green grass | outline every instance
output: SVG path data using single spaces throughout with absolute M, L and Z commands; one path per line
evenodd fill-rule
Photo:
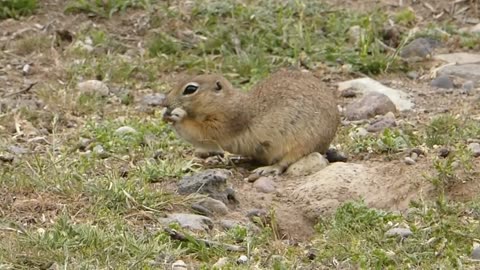
M 468 205 L 458 204 L 450 202 L 439 205 L 422 202 L 420 203 L 413 203 L 407 215 L 403 216 L 368 208 L 363 203 L 346 203 L 337 210 L 333 218 L 317 225 L 317 231 L 321 236 L 316 241 L 316 247 L 319 251 L 318 258 L 327 266 L 334 267 L 333 262 L 344 268 L 352 267 L 356 269 L 434 269 L 442 268 L 455 269 L 476 265 L 466 259 L 471 251 L 478 234 L 478 221 L 465 219 L 464 213 L 478 208 L 478 202 Z M 390 229 L 395 227 L 409 228 L 414 234 L 400 242 L 397 237 L 386 237 L 385 233 Z
M 61 65 L 53 77 L 47 76 L 31 92 L 43 103 L 36 109 L 1 110 L 0 115 L 0 154 L 7 151 L 8 146 L 18 144 L 33 152 L 19 157 L 12 163 L 0 162 L 0 235 L 4 244 L 0 246 L 0 269 L 169 269 L 178 258 L 199 269 L 209 269 L 219 258 L 226 257 L 230 260 L 225 269 L 294 269 L 298 268 L 327 269 L 473 269 L 479 266 L 468 259 L 474 243 L 479 243 L 480 200 L 464 203 L 449 201 L 449 190 L 478 178 L 476 162 L 466 148 L 467 140 L 480 137 L 478 121 L 462 116 L 447 114 L 434 117 L 427 124 L 403 125 L 361 137 L 349 137 L 352 127 L 341 127 L 335 142 L 354 159 L 366 152 L 387 158 L 403 155 L 411 148 L 426 147 L 431 170 L 417 173 L 419 179 L 433 183 L 436 189 L 432 200 L 413 202 L 406 214 L 369 208 L 362 202 L 346 202 L 331 215 L 324 215 L 316 226 L 313 242 L 296 245 L 278 239 L 275 213 L 270 211 L 268 224 L 258 223 L 259 232 L 247 226 L 238 226 L 227 231 L 218 230 L 208 233 L 192 233 L 174 224 L 169 225 L 187 236 L 187 241 L 172 240 L 165 232 L 159 220 L 170 212 L 191 212 L 192 197 L 180 196 L 174 192 L 175 182 L 185 174 L 204 169 L 189 157 L 193 148 L 180 140 L 160 119 L 159 110 L 143 110 L 137 101 L 146 92 L 165 92 L 169 86 L 163 75 L 179 73 L 222 72 L 240 88 L 247 88 L 279 67 L 300 65 L 313 70 L 324 63 L 333 69 L 350 66 L 352 71 L 370 74 L 401 71 L 407 67 L 394 57 L 394 52 L 379 46 L 388 18 L 405 27 L 412 27 L 418 18 L 408 8 L 391 15 L 378 10 L 363 13 L 343 10 L 313 1 L 232 1 L 193 1 L 190 10 L 164 1 L 142 1 L 124 0 L 106 1 L 68 1 L 67 14 L 80 12 L 95 16 L 95 26 L 76 32 L 72 46 L 58 48 Z M 127 11 L 138 8 L 150 17 L 150 30 L 136 40 L 125 41 L 122 30 L 133 30 L 133 25 L 122 26 L 120 35 L 113 27 Z M 44 53 L 53 43 L 48 36 L 32 35 L 14 41 L 14 53 L 23 56 Z M 75 87 L 79 81 L 101 78 L 112 89 L 108 97 L 81 93 Z M 230 252 L 223 247 L 207 248 L 198 238 L 244 247 L 246 252 Z M 395 237 L 386 237 L 385 232 L 394 227 L 409 227 L 414 235 L 402 241 Z M 9 17 L 33 14 L 35 5 L 17 6 Z M 349 40 L 348 31 L 352 26 L 360 26 L 363 32 L 356 44 Z M 475 48 L 476 35 L 461 34 L 461 46 Z M 436 147 L 448 147 L 453 153 L 446 158 L 436 158 Z M 433 25 L 418 35 L 444 38 Z M 134 133 L 118 134 L 117 130 L 125 125 L 134 128 Z M 236 261 L 240 255 L 249 255 L 249 263 L 239 266 Z M 451 25 L 441 25 L 451 35 L 459 35 Z M 317 250 L 315 259 L 307 258 L 306 251 L 311 248 Z M 47 142 L 36 143 L 28 140 L 44 136 Z M 75 42 L 89 43 L 91 48 L 76 47 Z M 32 131 L 33 135 L 17 135 L 17 128 L 26 133 Z M 146 51 L 137 50 L 140 39 Z M 41 75 L 44 65 L 35 63 Z M 15 97 L 19 99 L 29 95 L 24 93 Z M 22 13 L 18 7 L 30 7 Z M 105 154 L 96 152 L 100 146 Z
M 8 18 L 13 18 L 17 19 L 22 16 L 26 16 L 30 15 L 34 13 L 37 7 L 37 0 L 0 0 L 0 20 Z
M 106 18 L 110 18 L 116 13 L 122 12 L 129 8 L 149 8 L 152 1 L 148 0 L 110 0 L 106 1 L 100 0 L 69 0 L 65 9 L 65 12 L 70 13 L 87 13 Z
M 148 43 L 150 55 L 158 59 L 165 72 L 173 69 L 201 71 L 220 71 L 237 81 L 255 81 L 267 75 L 271 70 L 281 66 L 303 64 L 310 68 L 314 68 L 315 63 L 322 62 L 332 65 L 343 63 L 353 65 L 353 70 L 371 74 L 375 74 L 386 71 L 388 67 L 394 70 L 399 67 L 393 54 L 383 50 L 376 40 L 380 37 L 383 25 L 388 17 L 379 11 L 362 14 L 339 12 L 321 3 L 290 1 L 282 3 L 275 1 L 265 1 L 262 5 L 240 4 L 234 1 L 216 2 L 208 4 L 203 1 L 195 1 L 190 20 L 184 29 L 189 31 L 180 36 L 172 34 L 179 31 L 166 31 L 153 36 Z M 348 29 L 356 25 L 362 27 L 366 33 L 357 46 L 348 42 Z M 163 7 L 164 13 L 159 15 L 155 21 L 158 26 L 168 25 L 174 18 L 182 15 Z

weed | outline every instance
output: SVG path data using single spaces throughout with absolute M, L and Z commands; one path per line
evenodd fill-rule
M 13 18 L 17 19 L 21 16 L 25 16 L 33 14 L 37 7 L 37 0 L 0 0 L 0 20 L 8 18 Z
M 65 12 L 70 13 L 77 13 L 81 12 L 86 13 L 93 14 L 97 16 L 108 18 L 112 16 L 113 14 L 124 11 L 128 8 L 149 8 L 151 4 L 149 0 L 111 0 L 107 1 L 99 0 L 70 0 L 65 8 Z
M 219 71 L 227 75 L 237 83 L 242 82 L 253 83 L 267 75 L 272 70 L 282 66 L 297 65 L 306 61 L 312 66 L 319 62 L 327 62 L 332 64 L 343 63 L 351 64 L 354 70 L 373 74 L 385 71 L 389 66 L 396 69 L 395 58 L 384 51 L 377 41 L 386 18 L 384 14 L 377 12 L 370 14 L 355 14 L 332 11 L 325 5 L 311 2 L 305 3 L 294 1 L 287 1 L 282 4 L 271 0 L 261 6 L 250 4 L 238 4 L 234 1 L 215 2 L 207 4 L 202 1 L 197 1 L 192 11 L 191 20 L 185 31 L 177 29 L 160 33 L 149 40 L 150 55 L 158 58 L 165 70 L 182 69 L 205 71 Z M 349 43 L 345 34 L 350 27 L 356 25 L 361 26 L 366 34 L 356 48 Z M 166 25 L 171 21 L 170 15 L 164 14 L 157 17 L 157 24 Z M 174 36 L 167 33 L 185 33 Z
M 31 35 L 15 41 L 14 46 L 14 51 L 18 54 L 24 56 L 28 55 L 35 52 L 41 52 L 45 50 L 50 47 L 51 43 L 51 42 L 47 35 L 37 34 L 35 35 Z
M 401 25 L 406 26 L 411 26 L 415 23 L 416 19 L 416 17 L 414 11 L 408 8 L 406 8 L 400 11 L 395 14 L 395 22 Z
M 325 267 L 331 267 L 373 269 L 421 268 L 433 268 L 440 267 L 457 268 L 466 262 L 456 259 L 470 252 L 476 226 L 474 222 L 467 222 L 458 216 L 464 206 L 447 202 L 441 206 L 428 204 L 412 204 L 410 214 L 404 217 L 369 208 L 362 203 L 346 203 L 339 208 L 332 219 L 318 224 L 316 228 L 322 236 L 316 239 L 316 246 L 319 251 L 318 258 Z M 399 238 L 385 236 L 385 232 L 392 227 L 392 224 L 398 224 L 402 227 L 407 226 L 411 229 L 413 235 L 401 241 L 395 241 Z

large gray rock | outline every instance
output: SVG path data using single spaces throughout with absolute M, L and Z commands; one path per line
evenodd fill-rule
M 191 176 L 186 176 L 181 179 L 178 184 L 178 194 L 191 194 L 196 193 L 208 195 L 210 197 L 221 201 L 226 204 L 233 201 L 232 200 L 234 196 L 233 191 L 227 184 L 227 179 L 233 175 L 230 171 L 222 169 L 209 169 L 211 170 L 206 170 Z
M 479 82 L 480 80 L 480 64 L 463 64 L 461 65 L 449 65 L 444 67 L 438 71 L 438 74 L 441 75 L 449 76 L 453 76 L 461 78 L 475 82 Z
M 390 176 L 392 172 L 392 168 L 386 168 L 370 167 L 363 164 L 337 162 L 339 163 L 333 163 L 324 169 L 312 175 L 305 177 L 294 186 L 292 190 L 287 192 L 291 200 L 303 213 L 308 218 L 314 219 L 331 214 L 341 205 L 346 202 L 354 200 L 363 200 L 368 207 L 383 208 L 388 208 L 403 207 L 408 206 L 409 198 L 416 196 L 418 187 L 412 189 L 409 183 L 413 180 L 405 180 L 403 175 L 399 175 L 395 178 Z
M 342 91 L 350 88 L 365 94 L 369 93 L 374 92 L 386 95 L 395 105 L 398 111 L 408 111 L 414 108 L 414 103 L 410 99 L 409 95 L 403 91 L 391 88 L 384 85 L 379 82 L 367 77 L 365 78 L 361 78 L 348 81 L 342 82 L 338 84 L 338 90 Z
M 396 112 L 396 106 L 386 95 L 378 93 L 368 93 L 362 98 L 346 106 L 345 116 L 349 120 L 356 120 L 367 119 L 373 117 L 377 115 L 383 115 L 389 112 Z
M 433 54 L 435 48 L 439 46 L 440 43 L 438 41 L 428 38 L 417 38 L 412 41 L 403 48 L 400 52 L 400 56 L 404 58 L 425 58 Z
M 191 214 L 177 213 L 172 214 L 168 214 L 166 218 L 159 219 L 160 223 L 167 225 L 173 222 L 177 223 L 182 227 L 194 231 L 207 231 L 213 229 L 213 222 L 210 218 L 200 215 Z
M 480 63 L 480 54 L 475 54 L 463 52 L 456 52 L 458 53 L 443 54 L 439 54 L 434 56 L 434 59 L 446 62 L 448 63 L 465 64 Z

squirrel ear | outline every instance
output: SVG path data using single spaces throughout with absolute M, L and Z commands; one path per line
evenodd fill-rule
M 220 81 L 217 80 L 215 84 L 215 90 L 218 91 L 222 90 L 223 86 L 222 85 L 220 82 Z

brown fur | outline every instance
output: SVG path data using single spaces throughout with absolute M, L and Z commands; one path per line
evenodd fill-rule
M 316 151 L 324 154 L 335 136 L 340 120 L 334 92 L 326 89 L 320 80 L 309 73 L 298 71 L 282 70 L 274 73 L 268 78 L 260 82 L 247 93 L 234 89 L 226 79 L 219 75 L 200 75 L 184 81 L 166 96 L 165 106 L 170 109 L 181 108 L 186 112 L 186 116 L 173 124 L 177 134 L 199 149 L 210 151 L 224 150 L 231 153 L 253 158 L 265 165 L 274 165 L 281 172 L 291 164 L 304 156 Z M 200 86 L 196 93 L 190 96 L 182 96 L 185 86 L 189 82 L 197 82 Z M 217 80 L 222 86 L 221 90 L 215 90 Z

